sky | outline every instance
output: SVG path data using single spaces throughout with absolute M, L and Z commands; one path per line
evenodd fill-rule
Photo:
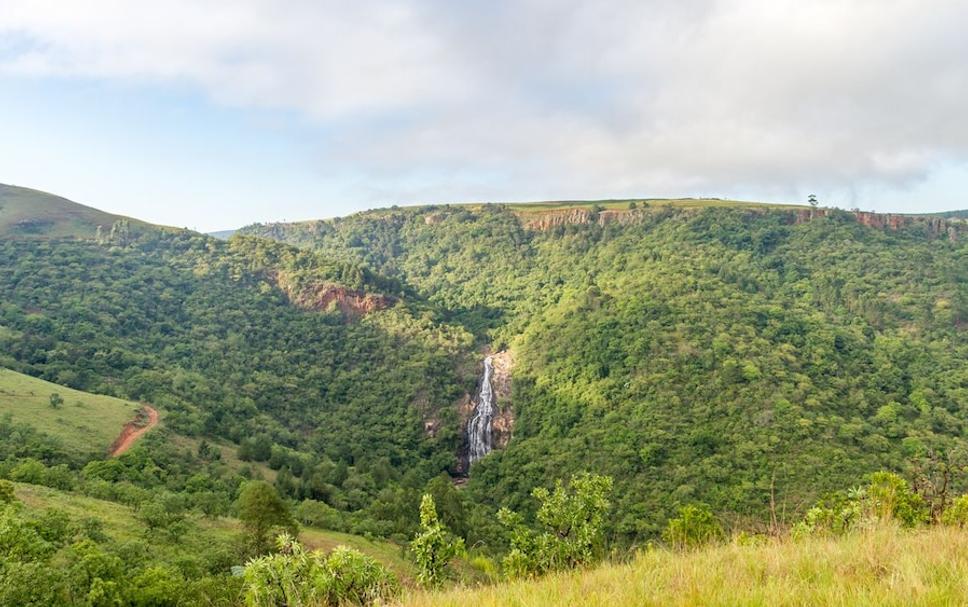
M 483 1 L 173 0 L 145 2 L 134 0 L 0 0 L 0 182 L 47 190 L 94 207 L 168 225 L 214 230 L 261 222 L 330 217 L 391 204 L 683 196 L 705 196 L 781 202 L 803 202 L 813 192 L 826 205 L 905 213 L 968 208 L 968 3 L 963 0 L 549 0 Z

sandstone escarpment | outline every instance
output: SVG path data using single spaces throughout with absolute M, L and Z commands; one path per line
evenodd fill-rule
M 857 222 L 865 226 L 876 229 L 898 230 L 902 228 L 918 225 L 923 225 L 932 236 L 947 237 L 952 241 L 956 241 L 960 233 L 968 227 L 963 221 L 946 219 L 942 217 L 869 212 L 856 210 L 850 212 Z M 839 211 L 834 209 L 818 208 L 796 210 L 793 222 L 799 224 L 823 217 L 827 217 Z
M 565 210 L 544 212 L 525 219 L 525 227 L 531 230 L 542 231 L 551 229 L 555 227 L 569 225 L 577 225 L 595 223 L 602 226 L 613 223 L 622 224 L 629 224 L 641 222 L 648 216 L 648 211 L 635 209 L 625 210 L 610 209 L 595 211 L 584 208 L 574 208 Z

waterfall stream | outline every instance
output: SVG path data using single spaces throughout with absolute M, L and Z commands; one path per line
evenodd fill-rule
M 495 404 L 491 381 L 493 370 L 492 357 L 488 356 L 484 361 L 484 371 L 481 384 L 480 394 L 472 416 L 468 422 L 467 433 L 469 446 L 468 463 L 471 464 L 487 455 L 492 449 L 492 422 L 495 412 Z

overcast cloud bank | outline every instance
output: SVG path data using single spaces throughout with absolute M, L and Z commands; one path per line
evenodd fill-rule
M 318 169 L 335 178 L 352 172 L 377 197 L 513 199 L 536 195 L 590 197 L 619 193 L 710 194 L 750 191 L 787 199 L 811 191 L 851 191 L 868 187 L 903 187 L 925 178 L 938 167 L 968 161 L 968 120 L 963 119 L 968 95 L 968 2 L 949 0 L 738 0 L 573 2 L 528 0 L 515 2 L 310 2 L 170 0 L 166 2 L 7 0 L 0 5 L 0 73 L 19 76 L 121 80 L 150 86 L 187 85 L 225 106 L 291 110 L 319 135 L 310 145 Z

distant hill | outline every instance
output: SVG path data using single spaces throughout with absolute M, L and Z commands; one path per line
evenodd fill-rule
M 968 208 L 963 210 L 959 210 L 951 211 L 936 213 L 933 215 L 940 216 L 945 218 L 964 219 L 968 219 Z
M 0 237 L 85 238 L 94 238 L 98 225 L 107 232 L 115 222 L 124 219 L 128 219 L 130 228 L 135 233 L 153 227 L 148 223 L 105 212 L 44 192 L 22 187 L 0 184 Z
M 207 235 L 221 240 L 226 240 L 236 233 L 238 231 L 234 229 L 230 229 L 228 230 L 224 230 L 212 232 L 207 233 Z

